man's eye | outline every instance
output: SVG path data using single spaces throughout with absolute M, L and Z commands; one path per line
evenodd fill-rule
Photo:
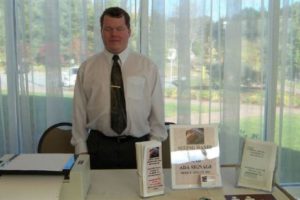
M 103 31 L 110 32 L 114 29 L 107 27 L 103 29 L 105 30 Z
M 118 27 L 116 28 L 106 27 L 105 26 L 104 31 L 109 32 L 113 32 L 111 31 L 116 30 L 117 32 L 121 32 L 125 30 L 125 27 Z
M 124 31 L 126 29 L 123 27 L 117 27 L 116 30 L 120 32 L 120 31 Z

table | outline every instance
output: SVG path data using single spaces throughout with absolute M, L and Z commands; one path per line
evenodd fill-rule
M 137 171 L 135 169 L 125 170 L 91 170 L 91 183 L 86 200 L 132 200 L 143 199 L 139 196 Z M 32 176 L 24 175 L 4 175 L 0 177 L 0 200 L 18 200 L 29 199 L 33 200 L 48 199 L 50 200 L 59 199 L 59 192 L 62 185 L 62 181 L 63 177 L 57 176 L 40 176 L 36 175 Z M 150 197 L 144 199 L 152 200 L 197 200 L 201 197 L 208 197 L 214 200 L 224 200 L 224 194 L 264 194 L 267 192 L 243 188 L 236 188 L 237 171 L 235 166 L 222 166 L 221 169 L 223 187 L 219 188 L 205 189 L 171 189 L 171 169 L 164 169 L 165 181 L 165 194 L 163 195 Z M 277 185 L 275 185 L 272 194 L 278 200 L 288 200 L 293 198 Z
M 90 189 L 88 193 L 87 200 L 127 200 L 144 199 L 140 197 L 139 198 L 138 183 L 138 178 L 135 170 L 92 170 L 91 173 L 91 185 Z M 164 169 L 165 181 L 165 194 L 163 195 L 150 197 L 145 199 L 154 200 L 197 200 L 201 197 L 209 197 L 214 200 L 225 200 L 224 194 L 264 194 L 268 192 L 242 188 L 235 188 L 237 173 L 236 168 L 232 166 L 223 166 L 221 170 L 223 186 L 222 188 L 204 189 L 177 189 L 175 190 L 171 189 L 171 169 Z M 283 191 L 282 191 L 280 187 L 275 185 L 272 193 L 275 198 L 279 200 L 287 200 L 292 199 Z

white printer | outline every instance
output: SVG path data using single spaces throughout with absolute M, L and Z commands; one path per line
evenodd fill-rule
M 16 155 L 12 154 L 8 154 L 0 158 L 0 199 L 21 200 L 25 199 L 38 200 L 42 199 L 47 200 L 85 200 L 90 186 L 90 164 L 89 155 L 87 154 L 76 156 L 72 154 L 22 154 Z

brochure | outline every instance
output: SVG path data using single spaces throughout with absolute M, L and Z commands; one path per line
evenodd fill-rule
M 164 194 L 164 178 L 162 164 L 162 155 L 161 142 L 155 141 L 147 141 L 143 142 L 139 142 L 135 143 L 136 147 L 137 169 L 138 173 L 140 195 L 143 197 L 147 197 L 151 196 Z
M 256 189 L 268 191 L 272 191 L 274 173 L 275 169 L 277 152 L 277 147 L 274 143 L 268 142 L 249 139 L 245 139 L 243 151 L 240 171 L 237 185 L 239 186 Z
M 217 126 L 211 125 L 172 125 L 170 128 L 170 141 L 171 161 L 172 183 L 172 189 L 197 188 L 203 188 L 222 187 L 219 158 L 220 154 Z

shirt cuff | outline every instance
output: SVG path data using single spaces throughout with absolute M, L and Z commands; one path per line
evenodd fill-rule
M 82 142 L 78 142 L 75 146 L 75 154 L 86 153 L 88 152 L 87 147 L 87 145 L 85 141 L 80 141 Z
M 158 136 L 151 134 L 150 136 L 150 140 L 154 140 L 162 142 L 163 141 L 167 138 L 163 136 L 156 137 Z M 167 135 L 166 134 L 166 136 L 167 136 Z

